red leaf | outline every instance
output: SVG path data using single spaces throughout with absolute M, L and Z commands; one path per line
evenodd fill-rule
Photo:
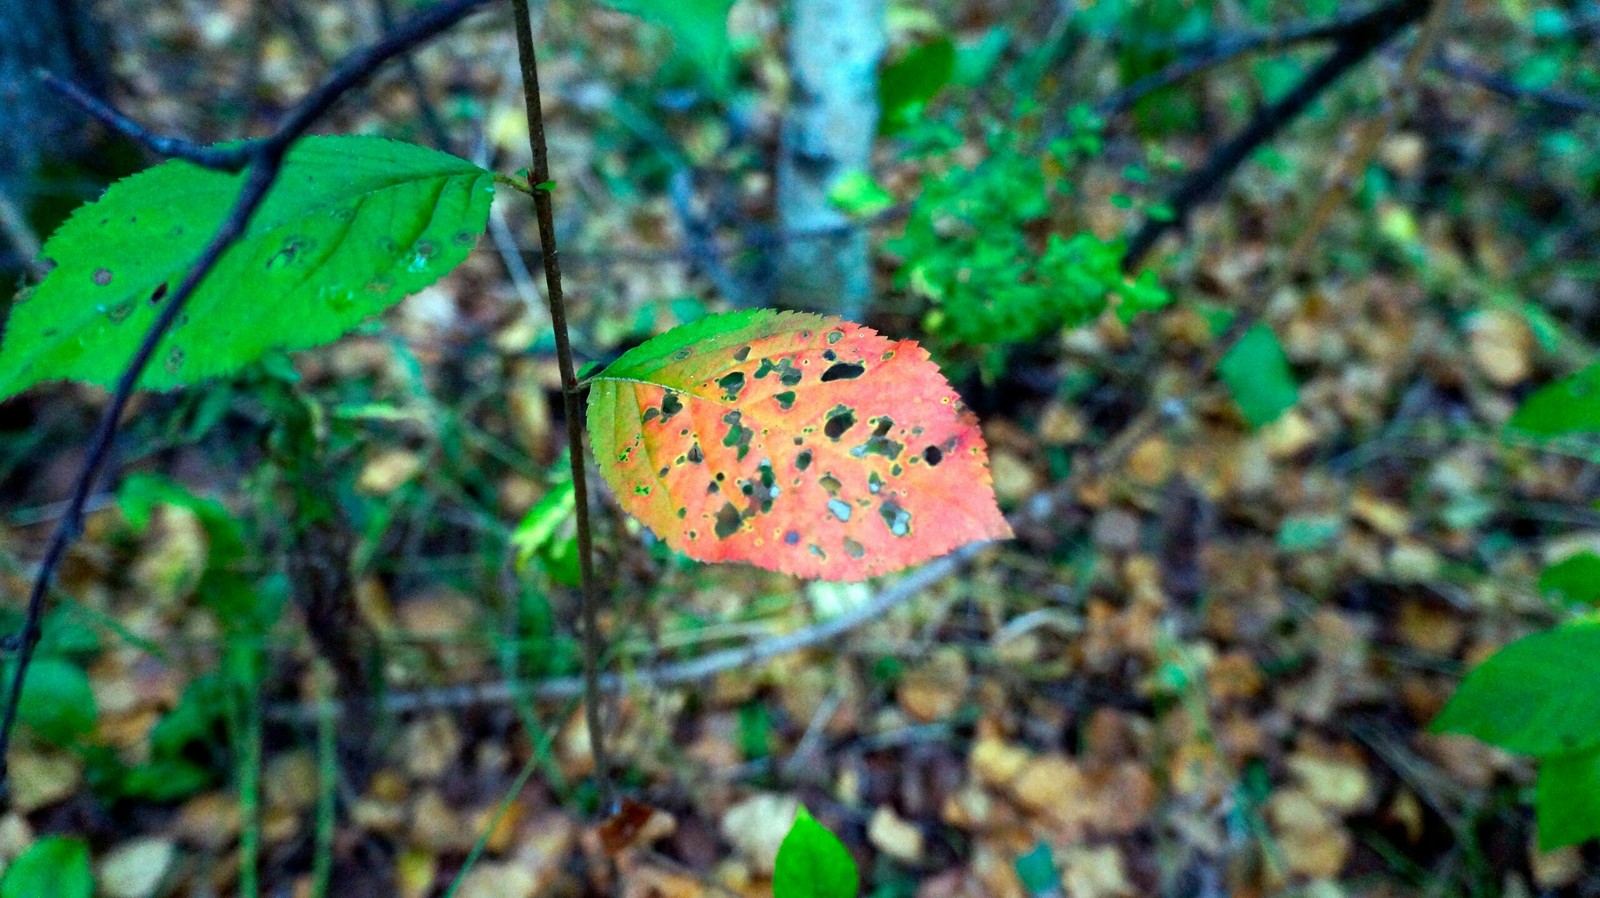
M 674 330 L 631 350 L 592 381 L 588 427 L 600 469 L 623 506 L 672 547 L 702 561 L 741 561 L 800 576 L 857 581 L 936 557 L 970 542 L 1012 535 L 995 502 L 983 439 L 976 422 L 924 351 L 912 341 L 891 341 L 860 325 L 820 315 L 758 311 L 712 316 Z

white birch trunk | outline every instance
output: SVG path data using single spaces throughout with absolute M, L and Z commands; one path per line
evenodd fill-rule
M 848 228 L 850 219 L 833 208 L 827 197 L 838 178 L 848 172 L 869 170 L 871 151 L 878 124 L 877 67 L 885 46 L 884 0 L 792 0 L 787 49 L 793 85 L 789 111 L 784 123 L 777 175 L 777 207 L 781 231 L 778 300 L 787 307 L 829 312 L 859 319 L 868 307 L 872 292 L 872 270 L 866 231 Z

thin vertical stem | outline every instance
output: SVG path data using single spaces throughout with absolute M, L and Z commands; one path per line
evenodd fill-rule
M 562 385 L 572 480 L 574 489 L 584 641 L 585 713 L 596 774 L 603 804 L 608 810 L 615 801 L 600 712 L 602 697 L 599 682 L 599 667 L 603 646 L 597 620 L 598 602 L 596 577 L 593 565 L 592 543 L 577 382 L 569 338 L 549 184 L 550 174 L 528 0 L 512 0 L 533 166 L 530 181 L 535 187 L 533 198 L 540 239 L 550 312 Z

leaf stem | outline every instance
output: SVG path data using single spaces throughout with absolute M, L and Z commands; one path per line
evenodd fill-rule
M 600 687 L 599 665 L 604 646 L 598 627 L 598 601 L 596 577 L 593 565 L 592 540 L 577 382 L 568 329 L 550 190 L 538 189 L 533 191 L 552 324 L 561 379 L 575 504 L 584 646 L 585 716 L 603 806 L 609 810 L 615 799 L 599 710 L 604 696 Z M 528 0 L 512 0 L 513 11 L 533 164 L 528 183 L 543 185 L 551 181 Z

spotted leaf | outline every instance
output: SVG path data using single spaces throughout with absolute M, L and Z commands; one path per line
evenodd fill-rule
M 976 421 L 919 345 L 889 340 L 860 325 L 819 315 L 760 311 L 715 315 L 664 334 L 628 352 L 592 380 L 587 421 L 598 465 L 623 506 L 674 548 L 700 561 L 739 561 L 805 577 L 854 581 L 921 562 L 973 541 L 1010 537 L 1011 532 L 996 506 L 984 443 Z
M 437 280 L 466 258 L 485 226 L 494 189 L 492 173 L 461 159 L 428 148 L 367 136 L 320 136 L 303 139 L 289 151 L 279 178 L 240 239 L 219 260 L 160 345 L 139 386 L 165 390 L 234 371 L 274 348 L 297 349 L 324 344 Z M 51 271 L 37 287 L 18 294 L 0 345 L 0 399 L 42 382 L 64 379 L 103 385 L 114 384 L 162 308 L 231 209 L 246 175 L 211 171 L 174 159 L 122 180 L 96 201 L 80 207 L 46 242 L 41 253 Z

